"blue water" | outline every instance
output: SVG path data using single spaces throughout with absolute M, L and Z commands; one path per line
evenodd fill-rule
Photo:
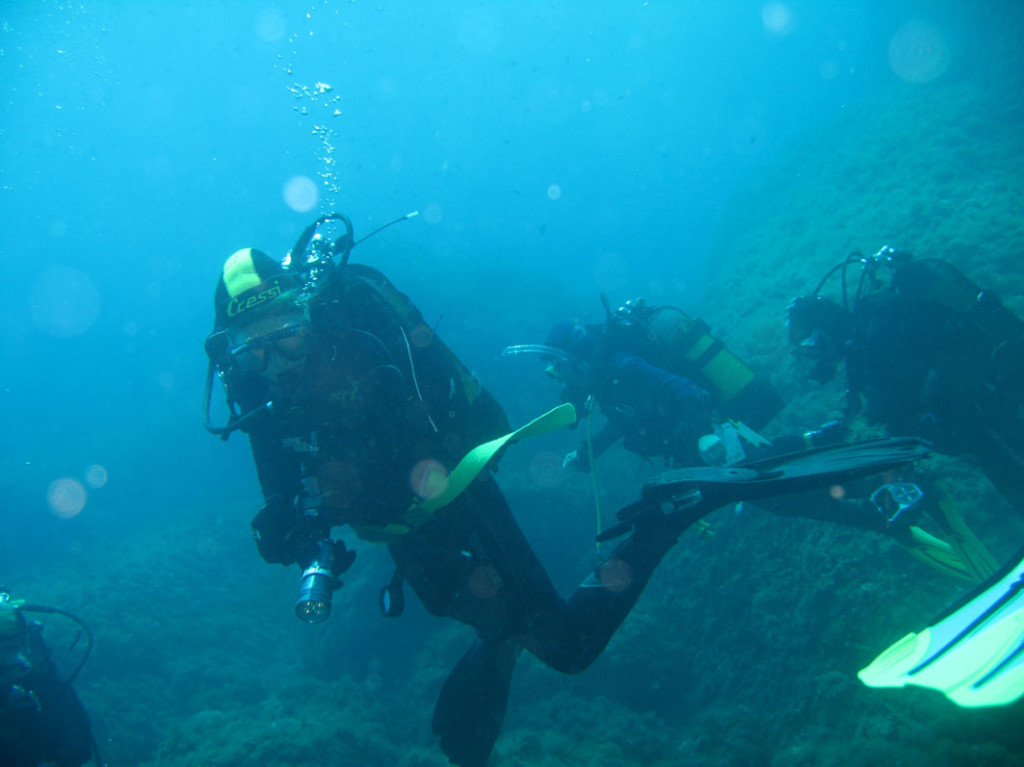
M 765 28 L 773 4 L 741 3 L 489 3 L 315 3 L 287 9 L 250 3 L 47 3 L 8 3 L 3 15 L 4 122 L 2 168 L 3 345 L 17 362 L 5 370 L 9 482 L 22 487 L 99 462 L 118 475 L 118 463 L 171 437 L 212 453 L 194 428 L 195 399 L 202 373 L 201 340 L 211 323 L 210 302 L 218 268 L 228 253 L 248 244 L 282 255 L 308 220 L 335 207 L 349 214 L 360 233 L 416 208 L 420 219 L 389 232 L 358 254 L 401 280 L 401 260 L 461 255 L 485 270 L 494 265 L 567 281 L 582 295 L 657 291 L 677 300 L 698 301 L 721 208 L 732 192 L 766 163 L 894 78 L 887 61 L 888 39 L 919 6 L 809 3 L 780 5 L 780 32 Z M 56 336 L 32 321 L 31 301 L 48 301 L 85 314 Z M 293 211 L 282 198 L 285 185 L 298 175 L 319 184 L 320 201 L 309 211 Z M 330 129 L 335 192 L 322 184 L 324 146 L 313 128 Z M 293 90 L 330 84 L 327 99 L 296 98 Z M 931 14 L 956 39 L 949 8 Z M 47 269 L 76 269 L 46 282 Z M 138 442 L 124 455 L 125 434 Z
M 261 502 L 247 446 L 238 436 L 224 445 L 201 429 L 200 402 L 214 286 L 225 256 L 249 245 L 283 257 L 305 225 L 320 214 L 338 209 L 353 219 L 357 236 L 410 211 L 420 214 L 357 247 L 352 258 L 380 268 L 414 299 L 519 422 L 558 396 L 531 370 L 524 372 L 497 357 L 503 344 L 531 342 L 554 320 L 600 318 L 599 292 L 619 301 L 640 294 L 700 311 L 703 290 L 720 266 L 723 216 L 731 201 L 802 144 L 888 91 L 969 77 L 986 56 L 985 36 L 1016 3 L 991 2 L 981 15 L 956 2 L 412 2 L 15 2 L 0 3 L 0 355 L 0 492 L 0 581 L 87 613 L 95 594 L 83 572 L 137 600 L 143 575 L 115 575 L 123 544 L 155 547 L 132 562 L 164 572 L 176 550 L 189 552 L 175 579 L 192 572 L 192 557 L 217 556 L 228 545 L 253 578 L 271 578 L 248 542 L 247 520 Z M 101 663 L 83 695 L 112 746 L 111 765 L 150 760 L 169 735 L 159 725 L 132 744 L 118 743 L 116 662 Z M 295 574 L 274 571 L 281 598 L 279 635 L 299 643 L 287 601 Z M 537 287 L 537 293 L 509 292 L 509 274 Z M 358 635 L 347 636 L 353 655 L 373 656 Z M 112 611 L 96 610 L 94 621 L 113 620 Z M 429 742 L 427 719 L 415 735 Z M 181 702 L 174 716 L 195 714 Z M 202 602 L 200 580 L 189 593 Z

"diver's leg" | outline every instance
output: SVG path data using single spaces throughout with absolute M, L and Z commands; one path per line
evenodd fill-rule
M 527 612 L 559 614 L 565 608 L 545 570 L 522 533 L 500 490 L 490 477 L 476 481 L 460 496 L 420 529 L 391 544 L 389 548 L 406 581 L 432 614 L 455 619 L 474 627 L 481 637 L 489 639 L 519 634 Z
M 630 535 L 566 601 L 557 594 L 547 573 L 522 533 L 501 492 L 492 481 L 474 488 L 480 542 L 496 572 L 503 591 L 503 601 L 506 605 L 509 631 L 520 644 L 548 666 L 565 673 L 577 673 L 585 669 L 598 657 L 633 606 L 662 557 L 674 544 L 682 530 L 675 519 L 659 514 L 643 515 Z
M 883 533 L 887 533 L 887 520 L 875 506 L 866 498 L 850 498 L 845 495 L 839 496 L 837 491 L 831 491 L 820 489 L 785 496 L 767 497 L 750 503 L 755 507 L 763 509 L 777 516 L 788 517 L 796 517 L 833 523 Z
M 673 529 L 669 519 L 660 515 L 651 515 L 638 521 L 631 535 L 616 546 L 612 553 L 571 594 L 559 616 L 561 632 L 536 630 L 522 638 L 524 646 L 549 666 L 565 673 L 577 673 L 587 668 L 601 653 L 635 604 L 658 564 L 675 543 L 681 531 Z
M 433 715 L 432 730 L 440 739 L 441 748 L 453 763 L 465 767 L 482 767 L 486 763 L 502 727 L 514 666 L 521 648 L 514 639 L 496 640 L 477 639 L 447 677 L 438 698 Z
M 938 493 L 933 490 L 924 493 L 915 485 L 904 485 L 914 492 L 907 497 L 908 505 L 886 502 L 884 495 L 885 488 L 902 486 L 883 485 L 869 498 L 836 498 L 823 491 L 812 491 L 791 496 L 761 499 L 754 504 L 779 516 L 796 516 L 835 523 L 881 533 L 893 539 L 915 558 L 932 567 L 955 577 L 978 581 L 994 568 L 994 561 L 985 547 L 967 527 L 952 506 L 944 506 Z M 926 512 L 939 527 L 942 537 L 935 536 L 916 523 Z M 880 498 L 877 504 L 873 498 Z
M 519 528 L 498 487 L 489 476 L 474 482 L 463 494 L 420 529 L 389 546 L 400 572 L 433 615 L 448 616 L 474 627 L 479 636 L 446 679 L 434 710 L 433 731 L 440 739 L 441 748 L 455 764 L 467 767 L 485 764 L 501 729 L 514 665 L 522 646 L 520 634 L 534 623 L 534 615 L 543 616 L 538 625 L 565 624 L 559 618 L 565 607 Z
M 569 674 L 584 670 L 598 656 L 635 603 L 658 563 L 680 535 L 669 518 L 656 514 L 643 517 L 633 532 L 567 600 L 560 597 L 517 523 L 497 485 L 490 478 L 475 483 L 437 519 L 391 548 L 413 589 L 433 614 L 450 616 L 475 627 L 482 638 L 497 641 L 510 636 L 550 667 Z

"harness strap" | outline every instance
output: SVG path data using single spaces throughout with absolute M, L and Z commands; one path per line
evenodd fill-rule
M 455 500 L 483 470 L 495 455 L 509 443 L 543 434 L 576 422 L 577 414 L 572 404 L 565 403 L 549 411 L 516 430 L 473 448 L 459 462 L 449 475 L 443 491 L 435 497 L 417 500 L 408 507 L 401 521 L 382 526 L 359 525 L 354 528 L 362 539 L 378 542 L 388 542 L 413 531 L 429 521 L 437 511 Z

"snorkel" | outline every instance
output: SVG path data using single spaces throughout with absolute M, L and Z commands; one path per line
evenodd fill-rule
M 303 231 L 282 262 L 283 267 L 300 277 L 302 295 L 309 297 L 314 296 L 336 271 L 344 268 L 354 247 L 393 225 L 417 216 L 419 211 L 412 211 L 377 228 L 358 240 L 354 239 L 354 228 L 349 218 L 342 213 L 334 212 L 320 216 Z M 257 415 L 273 407 L 273 401 L 267 401 L 245 413 L 240 413 L 235 399 L 230 392 L 230 381 L 244 375 L 232 361 L 231 344 L 226 330 L 221 329 L 209 334 L 204 345 L 209 362 L 204 390 L 203 409 L 204 429 L 226 441 L 232 432 L 244 426 Z M 228 421 L 222 426 L 213 425 L 210 412 L 214 377 L 221 378 L 227 391 Z M 343 230 L 337 237 L 321 231 L 322 227 L 332 222 L 340 222 Z

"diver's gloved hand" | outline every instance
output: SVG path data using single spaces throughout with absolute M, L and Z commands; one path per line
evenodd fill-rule
M 288 532 L 295 523 L 296 513 L 294 506 L 278 494 L 267 499 L 267 503 L 257 514 L 250 523 L 254 540 L 261 557 L 268 563 L 290 564 L 285 541 Z
M 705 463 L 712 466 L 721 466 L 726 464 L 728 456 L 728 452 L 725 443 L 720 437 L 715 434 L 702 435 L 698 441 L 698 449 L 701 460 Z
M 320 555 L 327 559 L 327 565 L 336 581 L 336 588 L 341 586 L 340 575 L 348 570 L 356 560 L 356 551 L 348 550 L 343 540 L 325 540 L 320 542 L 319 547 Z
M 563 469 L 584 473 L 589 473 L 590 469 L 589 464 L 585 456 L 581 456 L 579 450 L 574 450 L 565 455 L 562 464 Z
M 295 503 L 277 494 L 268 499 L 267 504 L 250 523 L 260 556 L 268 563 L 287 565 L 297 562 L 306 562 L 315 557 L 318 541 L 326 537 L 329 530 L 323 530 L 323 524 L 317 517 L 302 515 L 298 512 Z
M 574 423 L 569 425 L 570 430 L 576 429 L 585 417 L 589 416 L 591 412 L 593 400 L 592 395 L 589 395 L 584 388 L 573 386 L 566 386 L 562 388 L 561 396 L 561 400 L 566 403 L 572 404 L 577 414 L 577 419 Z

